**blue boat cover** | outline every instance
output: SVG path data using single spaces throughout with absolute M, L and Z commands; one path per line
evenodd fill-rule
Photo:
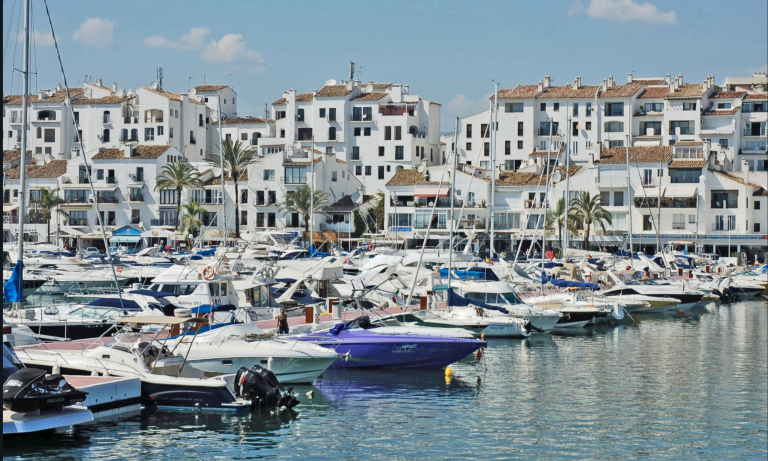
M 455 293 L 453 289 L 449 288 L 447 291 L 448 293 L 447 302 L 448 306 L 467 306 L 470 304 L 486 309 L 498 311 L 505 314 L 509 314 L 508 310 L 502 307 L 491 305 L 484 302 L 478 301 L 473 300 L 471 301 Z
M 141 310 L 141 308 L 135 301 L 129 300 L 122 300 L 122 306 L 120 298 L 99 298 L 101 299 L 96 299 L 88 304 L 89 306 L 100 307 L 116 308 L 128 310 Z
M 229 304 L 223 305 L 203 305 L 191 308 L 191 313 L 196 314 L 208 314 L 214 311 L 228 311 L 235 310 L 236 306 Z
M 148 296 L 158 298 L 170 296 L 174 296 L 174 293 L 170 292 L 160 291 L 145 289 L 140 289 L 138 290 L 134 290 L 129 293 L 131 294 L 135 294 Z
M 483 272 L 471 270 L 455 270 L 451 271 L 454 276 L 461 280 L 474 279 L 485 279 L 485 273 Z M 447 278 L 449 273 L 448 268 L 439 269 L 439 275 L 443 278 Z
M 210 248 L 212 249 L 202 249 L 197 251 L 196 254 L 200 256 L 214 256 L 216 249 L 214 248 Z
M 554 268 L 557 267 L 563 267 L 563 264 L 550 261 L 548 261 L 543 263 L 543 268 L 548 269 Z M 535 267 L 542 267 L 542 263 L 540 263 Z
M 559 280 L 542 274 L 542 284 L 550 283 L 556 286 L 561 287 L 575 287 L 584 289 L 595 290 L 599 288 L 597 284 L 582 282 Z
M 309 250 L 310 252 L 310 257 L 319 257 L 317 258 L 330 256 L 330 253 L 322 252 L 319 251 L 312 245 Z
M 21 302 L 23 297 L 23 261 L 19 260 L 16 264 L 8 281 L 4 283 L 3 296 L 3 302 Z

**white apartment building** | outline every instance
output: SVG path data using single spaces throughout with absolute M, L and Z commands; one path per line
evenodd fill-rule
M 272 104 L 272 117 L 275 121 L 275 138 L 263 140 L 263 153 L 272 153 L 286 147 L 299 145 L 308 149 L 311 145 L 322 152 L 335 154 L 347 163 L 350 172 L 364 184 L 366 196 L 384 190 L 386 182 L 400 169 L 423 165 L 428 166 L 441 164 L 440 145 L 440 104 L 410 94 L 409 85 L 370 82 L 366 84 L 356 80 L 337 83 L 331 79 L 322 89 L 299 94 L 293 89 L 284 92 L 283 97 Z

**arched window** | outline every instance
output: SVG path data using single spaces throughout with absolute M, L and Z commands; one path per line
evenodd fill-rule
M 128 130 L 126 129 L 122 129 L 121 131 L 120 140 L 121 142 L 125 142 L 128 141 Z
M 137 140 L 138 142 L 138 129 L 133 129 L 131 130 L 130 141 L 136 142 Z
M 109 110 L 105 110 L 103 113 L 103 123 L 109 123 L 111 122 L 110 117 L 110 112 Z
M 199 114 L 199 125 L 200 127 L 204 126 L 203 114 Z
M 104 129 L 103 131 L 102 138 L 102 142 L 107 143 L 105 142 L 110 142 L 110 130 L 108 129 Z
M 606 122 L 605 125 L 605 132 L 623 132 L 624 130 L 624 122 L 612 121 L 610 122 Z
M 258 132 L 254 132 L 252 133 L 251 144 L 254 145 L 258 145 L 258 140 L 261 138 L 262 134 Z

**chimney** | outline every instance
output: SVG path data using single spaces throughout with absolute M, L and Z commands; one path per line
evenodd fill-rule
M 703 91 L 707 91 L 709 88 L 709 77 L 707 77 L 702 84 L 702 89 Z
M 102 79 L 100 78 L 96 80 L 96 85 L 101 86 L 102 86 Z
M 604 78 L 603 80 L 602 87 L 603 88 L 602 91 L 607 91 L 608 87 L 608 79 Z
M 628 74 L 627 81 L 627 83 L 633 83 L 633 73 L 631 70 Z
M 614 85 L 614 80 L 612 74 L 610 74 L 608 78 L 608 87 L 613 87 Z
M 123 147 L 124 157 L 127 158 L 131 158 L 133 155 L 133 146 L 130 144 L 125 144 Z
M 354 61 L 350 61 L 349 64 L 350 64 L 349 69 L 349 79 L 350 81 L 354 80 L 355 63 Z
M 542 81 L 540 80 L 538 83 L 538 91 L 541 92 L 543 91 L 544 87 L 544 85 Z
M 669 72 L 667 72 L 665 79 L 667 83 L 671 83 L 671 76 Z
M 549 75 L 547 73 L 544 78 L 544 86 L 545 88 L 549 88 L 551 85 L 551 79 Z
M 684 83 L 683 80 L 683 76 L 681 72 L 677 77 L 679 81 L 679 87 L 682 87 Z
M 576 88 L 580 88 L 581 86 L 581 78 L 580 76 L 576 76 L 574 80 L 574 87 Z
M 112 82 L 112 90 L 113 94 L 117 92 L 117 84 L 116 82 Z

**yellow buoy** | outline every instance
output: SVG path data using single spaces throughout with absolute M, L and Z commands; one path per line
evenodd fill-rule
M 453 372 L 450 366 L 447 366 L 445 370 L 445 376 L 448 377 L 453 376 Z

